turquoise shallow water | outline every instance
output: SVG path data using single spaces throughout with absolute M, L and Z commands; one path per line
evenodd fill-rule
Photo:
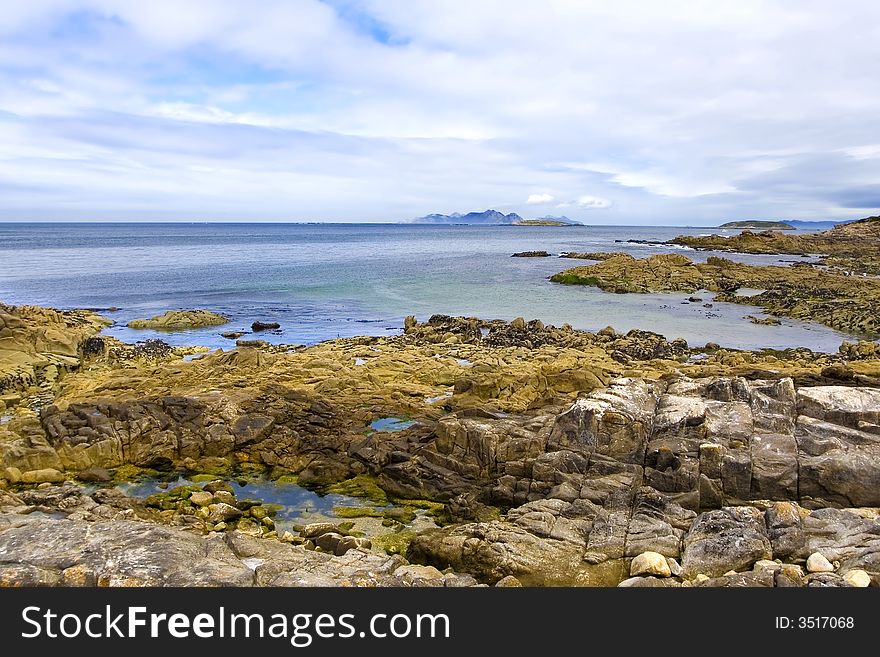
M 0 224 L 0 301 L 63 307 L 119 308 L 105 314 L 118 323 L 107 332 L 129 342 L 158 337 L 174 344 L 202 344 L 216 349 L 234 345 L 219 335 L 223 331 L 248 329 L 253 320 L 279 321 L 282 330 L 254 335 L 271 342 L 310 343 L 340 336 L 397 334 L 406 315 L 413 314 L 423 320 L 436 313 L 477 316 L 488 319 L 539 318 L 548 323 L 595 331 L 610 324 L 620 331 L 642 327 L 698 346 L 710 341 L 737 348 L 805 346 L 820 351 L 834 351 L 847 336 L 813 323 L 783 320 L 783 326 L 757 326 L 743 317 L 761 313 L 744 305 L 717 303 L 709 310 L 700 303 L 684 303 L 688 295 L 614 295 L 592 288 L 550 284 L 548 276 L 580 262 L 555 258 L 510 258 L 511 253 L 527 250 L 566 251 L 626 251 L 638 257 L 671 250 L 667 247 L 615 242 L 628 239 L 665 240 L 680 234 L 708 234 L 710 229 L 655 227 L 470 227 L 466 226 L 298 224 Z M 179 308 L 206 308 L 229 315 L 232 323 L 222 327 L 166 334 L 126 329 L 125 322 Z M 727 255 L 739 261 L 768 264 L 792 257 Z M 694 260 L 703 260 L 713 253 L 681 250 Z M 710 302 L 711 293 L 697 294 Z

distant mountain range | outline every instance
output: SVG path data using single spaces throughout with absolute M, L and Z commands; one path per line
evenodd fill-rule
M 496 210 L 490 209 L 480 212 L 476 212 L 444 214 L 434 213 L 413 219 L 410 223 L 425 224 L 452 225 L 527 225 L 552 226 L 583 225 L 579 222 L 563 217 L 555 217 L 549 216 L 528 220 L 515 213 L 505 214 Z

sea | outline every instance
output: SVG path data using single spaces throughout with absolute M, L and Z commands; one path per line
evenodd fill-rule
M 551 274 L 589 262 L 557 258 L 559 253 L 569 251 L 623 251 L 639 257 L 676 250 L 699 262 L 714 254 L 753 264 L 790 264 L 797 256 L 720 254 L 664 245 L 631 243 L 626 240 L 664 241 L 681 234 L 702 235 L 720 231 L 704 228 L 625 226 L 536 227 L 382 224 L 178 223 L 0 223 L 0 302 L 68 308 L 93 308 L 115 322 L 105 332 L 127 342 L 158 338 L 174 345 L 203 345 L 213 349 L 232 349 L 235 343 L 219 335 L 225 331 L 249 331 L 252 321 L 278 322 L 282 328 L 253 336 L 273 343 L 312 344 L 332 338 L 362 335 L 384 336 L 400 334 L 407 314 L 426 321 L 434 313 L 509 320 L 519 317 L 594 331 L 610 325 L 617 330 L 646 329 L 699 346 L 709 342 L 740 349 L 804 347 L 833 353 L 849 336 L 815 323 L 785 319 L 780 326 L 755 325 L 745 315 L 764 316 L 756 307 L 712 301 L 712 293 L 611 294 L 592 287 L 551 284 Z M 226 326 L 168 333 L 126 328 L 127 321 L 158 315 L 170 309 L 206 308 L 231 318 Z M 547 250 L 553 258 L 512 258 L 513 252 Z

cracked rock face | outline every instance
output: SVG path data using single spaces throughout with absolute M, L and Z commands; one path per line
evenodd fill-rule
M 792 379 L 750 380 L 740 377 L 657 380 L 618 378 L 569 404 L 507 414 L 476 407 L 441 415 L 399 434 L 360 435 L 346 432 L 346 419 L 332 404 L 283 388 L 240 401 L 219 395 L 69 404 L 64 408 L 46 408 L 33 431 L 7 447 L 5 458 L 56 471 L 117 458 L 118 462 L 217 458 L 246 453 L 299 468 L 306 476 L 333 481 L 367 471 L 389 494 L 445 501 L 455 524 L 414 536 L 406 556 L 412 561 L 443 571 L 449 567 L 491 584 L 512 576 L 524 584 L 615 584 L 629 577 L 631 559 L 649 551 L 681 562 L 682 579 L 702 585 L 845 586 L 844 573 L 862 569 L 875 581 L 880 569 L 880 500 L 880 392 L 875 388 L 832 386 L 796 387 Z M 69 516 L 66 521 L 24 516 L 21 511 L 0 516 L 0 562 L 5 583 L 125 582 L 266 585 L 400 584 L 385 556 L 354 548 L 337 557 L 231 531 L 225 541 L 127 520 L 125 516 Z M 836 572 L 799 575 L 795 569 L 816 551 L 835 564 Z M 206 510 L 223 522 L 231 511 L 217 499 Z M 148 550 L 161 540 L 169 545 L 169 559 Z M 785 562 L 785 570 L 759 566 L 772 558 Z M 198 562 L 200 567 L 180 572 L 178 565 Z M 124 556 L 112 560 L 101 544 Z M 508 508 L 500 518 L 488 506 Z M 4 506 L 28 505 L 23 497 Z
M 818 549 L 848 568 L 878 573 L 880 523 L 876 509 L 852 510 L 845 507 L 880 507 L 880 433 L 876 432 L 880 390 L 831 386 L 796 389 L 791 380 L 755 381 L 729 377 L 661 383 L 624 378 L 579 400 L 551 421 L 529 429 L 512 419 L 474 421 L 445 419 L 444 432 L 456 435 L 454 444 L 434 444 L 445 456 L 481 466 L 474 473 L 494 481 L 490 496 L 514 506 L 502 520 L 445 528 L 416 538 L 412 548 L 419 558 L 438 567 L 452 566 L 488 580 L 508 575 L 554 583 L 559 573 L 570 572 L 572 580 L 599 564 L 652 551 L 671 558 L 681 558 L 685 577 L 708 576 L 717 585 L 767 584 L 764 575 L 729 582 L 722 577 L 767 559 L 801 560 Z

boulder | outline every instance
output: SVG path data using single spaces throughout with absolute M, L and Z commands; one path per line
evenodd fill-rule
M 721 509 L 700 514 L 684 538 L 684 549 L 682 567 L 685 576 L 692 578 L 699 574 L 704 574 L 710 577 L 718 577 L 732 570 L 737 571 L 748 569 L 760 559 L 772 559 L 772 550 L 761 511 L 751 507 L 726 507 Z

